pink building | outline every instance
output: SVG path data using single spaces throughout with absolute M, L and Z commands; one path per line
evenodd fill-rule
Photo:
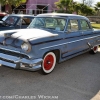
M 27 15 L 28 13 L 32 14 L 36 14 L 34 15 L 41 13 L 45 13 L 52 12 L 56 10 L 55 4 L 53 4 L 59 0 L 28 0 L 26 6 L 26 11 Z

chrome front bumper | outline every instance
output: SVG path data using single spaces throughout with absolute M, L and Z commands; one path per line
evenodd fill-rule
M 41 68 L 41 64 L 42 60 L 41 58 L 39 59 L 30 59 L 22 58 L 10 55 L 4 54 L 5 53 L 0 53 L 0 64 L 3 65 L 11 67 L 17 69 L 22 69 L 26 70 L 35 71 Z

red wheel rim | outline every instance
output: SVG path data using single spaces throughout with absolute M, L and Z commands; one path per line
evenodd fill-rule
M 43 62 L 44 68 L 46 70 L 50 70 L 52 67 L 54 63 L 54 57 L 51 55 L 47 55 L 44 60 L 44 64 Z
M 95 52 L 97 50 L 97 46 L 95 46 L 94 49 Z

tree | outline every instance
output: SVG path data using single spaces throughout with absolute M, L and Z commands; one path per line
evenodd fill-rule
M 95 0 L 81 0 L 83 4 L 88 6 L 92 6 L 92 5 L 94 1 Z
M 85 1 L 87 0 L 82 0 L 82 3 L 85 4 Z
M 73 4 L 73 8 L 76 13 L 79 14 L 81 9 L 81 7 L 80 3 L 74 2 Z
M 99 8 L 100 6 L 100 2 L 97 2 L 96 6 Z
M 82 3 L 81 5 L 80 3 L 81 9 L 80 10 L 82 14 L 87 16 L 90 15 L 94 15 L 95 13 L 94 9 Z
M 94 8 L 95 8 L 95 10 L 97 13 L 97 15 L 100 15 L 100 2 L 97 2 L 97 3 Z
M 55 2 L 56 7 L 57 5 L 58 11 L 58 12 L 71 13 L 73 12 L 73 0 L 60 0 L 57 2 Z
M 12 5 L 17 7 L 18 6 L 22 3 L 23 3 L 27 0 L 0 0 L 0 4 L 3 5 L 8 5 L 8 9 L 9 7 L 8 12 L 11 13 L 12 13 L 12 6 L 11 8 Z
M 87 16 L 94 15 L 95 13 L 94 9 L 90 8 L 92 7 L 87 6 L 86 9 L 86 13 L 85 11 L 86 15 Z
M 86 5 L 91 7 L 94 1 L 95 0 L 86 0 L 85 5 L 86 3 Z
M 58 10 L 58 12 L 67 13 L 73 13 L 73 12 L 78 14 L 87 15 L 91 15 L 95 13 L 93 9 L 87 5 L 82 3 L 73 2 L 73 0 L 60 0 L 54 4 L 57 6 Z M 85 0 L 84 1 L 85 3 Z
M 75 10 L 77 14 L 80 14 L 88 16 L 89 15 L 94 15 L 95 14 L 95 10 L 92 8 L 82 3 L 73 3 L 74 10 Z

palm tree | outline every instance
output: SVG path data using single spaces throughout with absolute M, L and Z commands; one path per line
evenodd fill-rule
M 96 2 L 98 3 L 95 5 L 95 10 L 97 13 L 97 15 L 100 15 L 100 2 Z
M 73 0 L 60 0 L 57 2 L 55 2 L 56 7 L 57 5 L 58 11 L 66 13 L 72 13 L 73 9 Z
M 96 6 L 99 7 L 100 7 L 100 2 L 97 2 Z
M 12 13 L 12 4 L 14 6 L 18 6 L 22 3 L 26 1 L 27 0 L 0 0 L 0 4 L 3 5 L 7 5 L 9 9 L 8 10 L 9 13 Z
M 80 9 L 82 13 L 82 14 L 87 16 L 88 15 L 94 15 L 95 13 L 94 9 L 86 5 L 82 4 L 79 5 L 81 5 L 81 9 Z
M 74 10 L 78 15 L 81 9 L 81 7 L 80 3 L 74 2 L 73 5 Z

